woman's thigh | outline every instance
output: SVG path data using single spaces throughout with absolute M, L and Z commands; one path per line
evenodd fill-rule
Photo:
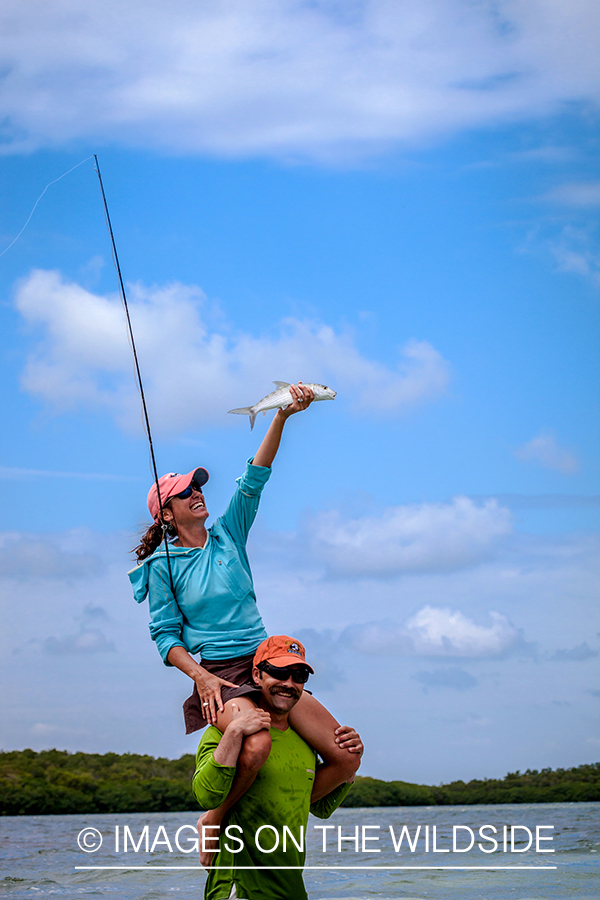
M 289 721 L 296 732 L 309 744 L 313 747 L 325 762 L 334 763 L 341 760 L 346 761 L 348 756 L 348 751 L 339 747 L 335 742 L 335 730 L 341 725 L 326 708 L 315 698 L 307 693 L 303 693 L 299 701 L 290 713 Z

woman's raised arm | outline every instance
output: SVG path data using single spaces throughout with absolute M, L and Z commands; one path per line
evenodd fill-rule
M 300 382 L 296 385 L 291 385 L 290 389 L 294 402 L 284 410 L 280 408 L 274 417 L 252 462 L 253 465 L 270 468 L 279 448 L 282 433 L 285 422 L 290 415 L 306 409 L 314 399 L 314 391 Z

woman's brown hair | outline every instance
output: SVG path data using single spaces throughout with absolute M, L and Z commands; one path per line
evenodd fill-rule
M 132 552 L 136 553 L 138 563 L 144 560 L 153 554 L 160 545 L 165 536 L 165 529 L 161 523 L 153 523 L 142 536 L 140 540 L 140 544 L 134 548 Z M 172 524 L 166 525 L 166 535 L 171 536 L 176 535 L 176 531 Z

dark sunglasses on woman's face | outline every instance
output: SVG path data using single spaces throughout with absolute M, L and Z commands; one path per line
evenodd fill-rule
M 286 681 L 291 677 L 294 682 L 298 684 L 304 684 L 309 680 L 310 672 L 307 667 L 299 666 L 277 667 L 265 661 L 259 664 L 258 668 L 266 673 L 273 678 L 282 681 Z
M 198 491 L 196 492 L 202 493 L 202 487 L 195 482 L 193 480 L 190 485 L 180 493 L 173 495 L 176 499 L 188 499 L 192 495 L 193 491 Z

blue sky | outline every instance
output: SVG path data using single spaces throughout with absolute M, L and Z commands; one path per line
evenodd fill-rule
M 364 773 L 421 782 L 503 775 L 509 770 L 578 764 L 598 759 L 598 378 L 599 242 L 597 12 L 592 4 L 420 2 L 276 3 L 169 4 L 169 15 L 150 0 L 100 9 L 55 1 L 32 16 L 10 2 L 1 14 L 12 42 L 0 48 L 4 61 L 0 252 L 16 237 L 45 185 L 87 160 L 47 190 L 20 239 L 0 259 L 4 436 L 0 469 L 7 513 L 0 544 L 0 576 L 5 620 L 2 675 L 7 685 L 1 746 L 179 754 L 194 750 L 195 739 L 181 735 L 179 706 L 189 687 L 183 675 L 164 668 L 147 634 L 147 610 L 133 604 L 126 576 L 151 477 L 98 185 L 90 154 L 99 156 L 132 312 L 161 471 L 211 470 L 207 501 L 215 518 L 268 424 L 225 415 L 269 392 L 272 379 L 322 381 L 339 391 L 336 399 L 291 420 L 252 535 L 251 551 L 259 604 L 269 631 L 299 634 L 316 662 L 315 692 L 338 717 L 359 727 L 367 745 Z M 144 684 L 147 702 L 129 702 Z

